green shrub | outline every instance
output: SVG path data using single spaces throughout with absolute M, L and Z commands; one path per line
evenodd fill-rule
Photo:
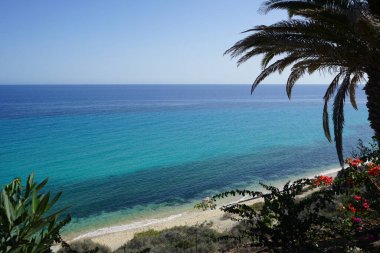
M 137 238 L 152 237 L 159 236 L 161 232 L 159 231 L 157 231 L 153 229 L 149 229 L 149 230 L 138 233 L 135 234 L 134 237 Z
M 122 253 L 126 252 L 130 253 L 145 252 L 169 252 L 173 253 L 180 252 L 196 252 L 200 253 L 219 252 L 232 247 L 233 245 L 230 241 L 221 240 L 226 234 L 220 233 L 203 224 L 202 225 L 193 227 L 185 226 L 176 227 L 160 231 L 150 230 L 135 235 L 133 239 L 115 251 L 115 253 Z
M 354 154 L 354 158 L 349 158 L 345 161 L 349 166 L 339 172 L 335 179 L 325 176 L 320 176 L 313 179 L 300 179 L 291 184 L 287 183 L 282 190 L 262 184 L 267 193 L 244 190 L 237 190 L 219 194 L 210 199 L 206 204 L 204 200 L 201 207 L 215 207 L 215 199 L 238 195 L 264 198 L 263 206 L 257 205 L 234 204 L 221 207 L 225 212 L 233 215 L 233 219 L 237 219 L 241 223 L 232 229 L 229 236 L 250 244 L 253 250 L 263 250 L 278 252 L 350 252 L 354 249 L 358 250 L 362 249 L 366 252 L 380 252 L 379 245 L 380 233 L 380 151 L 375 142 L 369 146 L 365 146 L 359 141 L 358 149 Z M 318 187 L 322 188 L 306 196 L 297 197 L 306 191 Z
M 338 176 L 334 181 L 333 189 L 338 196 L 339 202 L 335 225 L 332 229 L 342 237 L 346 239 L 346 243 L 352 248 L 359 246 L 361 248 L 370 249 L 369 242 L 380 239 L 380 151 L 375 141 L 366 147 L 360 140 L 357 151 L 353 152 L 353 157 L 345 159 L 348 167 L 339 172 Z M 380 251 L 378 247 L 376 251 Z
M 60 229 L 69 222 L 70 218 L 68 215 L 65 219 L 60 219 L 60 215 L 63 210 L 52 212 L 52 208 L 61 195 L 61 192 L 51 198 L 51 192 L 40 193 L 48 181 L 47 178 L 38 185 L 34 180 L 34 175 L 32 174 L 28 177 L 25 188 L 22 185 L 21 180 L 17 178 L 3 188 L 0 193 L 0 252 L 5 253 L 14 253 L 18 252 L 39 253 L 51 252 L 50 247 L 55 243 L 61 242 Z
M 227 192 L 214 196 L 213 199 L 222 198 L 232 195 L 240 195 L 244 196 L 249 195 L 253 197 L 264 197 L 264 202 L 261 207 L 256 205 L 234 204 L 222 207 L 222 210 L 228 213 L 238 215 L 238 219 L 242 225 L 238 229 L 238 234 L 234 231 L 236 237 L 249 237 L 252 244 L 257 247 L 265 247 L 272 250 L 284 252 L 301 252 L 315 248 L 315 241 L 322 236 L 321 233 L 322 229 L 330 220 L 319 214 L 320 210 L 332 202 L 333 195 L 329 192 L 325 191 L 318 191 L 310 195 L 306 198 L 297 199 L 295 197 L 305 192 L 305 187 L 314 188 L 318 178 L 314 180 L 306 179 L 301 179 L 291 183 L 287 182 L 282 191 L 275 187 L 261 184 L 269 193 L 256 192 L 245 190 L 238 190 Z
M 261 211 L 262 210 L 264 206 L 264 202 L 258 202 L 251 205 L 251 206 L 254 210 L 259 211 Z
M 88 239 L 86 239 L 82 241 L 77 241 L 70 244 L 70 249 L 66 248 L 63 248 L 58 251 L 58 253 L 86 253 L 90 252 L 103 253 L 110 253 L 112 252 L 110 248 L 104 245 L 97 243 L 94 242 Z

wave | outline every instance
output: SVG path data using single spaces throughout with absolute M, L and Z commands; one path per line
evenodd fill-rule
M 86 238 L 90 238 L 99 236 L 113 233 L 126 231 L 144 227 L 155 224 L 166 222 L 180 217 L 184 215 L 181 213 L 182 214 L 171 215 L 171 216 L 160 219 L 150 219 L 146 220 L 123 225 L 113 226 L 103 228 L 80 235 L 73 239 L 72 241 L 74 241 Z

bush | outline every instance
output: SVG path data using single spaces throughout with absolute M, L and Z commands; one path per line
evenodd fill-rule
M 380 151 L 375 142 L 369 146 L 365 146 L 359 141 L 358 149 L 353 153 L 355 157 L 346 159 L 348 167 L 340 171 L 335 179 L 325 176 L 320 176 L 313 179 L 300 179 L 291 184 L 287 183 L 282 190 L 272 186 L 262 185 L 269 193 L 256 192 L 245 190 L 237 190 L 219 194 L 210 199 L 206 206 L 203 202 L 202 207 L 215 206 L 215 199 L 238 195 L 264 198 L 264 203 L 262 207 L 252 206 L 241 204 L 234 204 L 222 207 L 225 212 L 237 215 L 241 223 L 231 231 L 231 236 L 240 240 L 249 238 L 248 242 L 257 249 L 273 252 L 361 252 L 361 248 L 368 252 L 380 252 L 379 246 L 372 242 L 380 242 Z M 296 197 L 305 192 L 305 190 L 321 187 L 321 189 L 301 198 Z
M 39 184 L 34 181 L 34 175 L 32 174 L 28 177 L 25 188 L 22 185 L 21 180 L 17 178 L 3 188 L 0 193 L 0 252 L 4 253 L 11 252 L 21 252 L 38 253 L 51 252 L 50 247 L 55 243 L 61 242 L 60 232 L 61 228 L 67 224 L 70 220 L 69 216 L 60 220 L 60 215 L 63 210 L 52 212 L 51 210 L 61 195 L 61 192 L 51 198 L 51 192 L 41 193 L 43 187 L 47 184 L 48 180 L 46 179 Z
M 380 153 L 377 144 L 374 142 L 366 147 L 360 140 L 357 151 L 353 152 L 353 158 L 346 158 L 346 163 L 350 166 L 339 172 L 338 176 L 334 181 L 334 192 L 339 195 L 340 204 L 339 202 L 336 226 L 334 227 L 335 231 L 345 238 L 352 248 L 358 246 L 364 248 L 369 248 L 369 243 L 380 239 L 380 162 L 379 157 Z
M 82 241 L 77 241 L 70 244 L 70 248 L 63 248 L 58 251 L 58 253 L 86 253 L 90 252 L 103 253 L 110 253 L 112 252 L 110 248 L 104 245 L 97 243 L 94 242 L 88 239 L 86 239 Z
M 138 233 L 137 233 L 133 236 L 136 238 L 156 237 L 159 236 L 161 232 L 159 231 L 157 231 L 153 229 L 149 229 L 149 230 Z
M 133 239 L 126 244 L 115 251 L 115 253 L 122 253 L 126 252 L 130 253 L 145 252 L 169 252 L 173 253 L 180 252 L 197 252 L 199 253 L 220 252 L 233 246 L 230 242 L 221 239 L 225 234 L 220 233 L 212 229 L 206 225 L 202 224 L 202 225 L 193 227 L 185 226 L 176 227 L 160 231 L 150 230 L 135 235 Z
M 264 197 L 264 204 L 258 209 L 256 205 L 234 204 L 222 207 L 225 212 L 235 214 L 239 216 L 239 220 L 242 225 L 239 228 L 239 232 L 238 237 L 249 237 L 252 245 L 256 247 L 265 247 L 272 250 L 284 252 L 301 252 L 310 250 L 316 247 L 315 242 L 321 237 L 325 236 L 322 232 L 325 226 L 330 220 L 319 213 L 321 209 L 325 207 L 332 202 L 333 195 L 327 191 L 318 191 L 313 193 L 306 198 L 296 199 L 297 196 L 305 192 L 305 188 L 313 188 L 317 186 L 324 186 L 326 179 L 326 183 L 332 183 L 332 179 L 319 177 L 314 180 L 306 179 L 301 179 L 292 183 L 288 182 L 281 191 L 275 187 L 261 184 L 269 193 L 256 192 L 245 190 L 238 190 L 227 192 L 214 196 L 213 199 L 222 198 L 232 195 L 250 195 L 253 197 Z

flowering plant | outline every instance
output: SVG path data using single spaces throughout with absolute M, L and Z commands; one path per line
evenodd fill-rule
M 352 167 L 357 167 L 359 166 L 364 162 L 362 161 L 358 158 L 347 158 L 345 162 L 351 166 Z
M 351 200 L 348 204 L 346 209 L 348 213 L 346 215 L 348 218 L 351 217 L 351 227 L 353 231 L 354 229 L 358 232 L 362 232 L 366 222 L 366 219 L 369 213 L 370 204 L 368 199 L 366 199 L 359 195 L 354 195 Z
M 320 176 L 316 176 L 314 180 L 312 182 L 313 185 L 317 187 L 322 186 L 327 186 L 332 185 L 333 181 L 333 178 L 328 176 L 322 175 Z
M 241 233 L 249 238 L 255 247 L 273 250 L 275 252 L 310 252 L 319 251 L 325 247 L 330 248 L 325 252 L 345 252 L 346 246 L 350 248 L 370 248 L 367 241 L 380 239 L 380 193 L 380 167 L 379 150 L 365 147 L 361 145 L 358 152 L 346 160 L 348 167 L 341 170 L 335 178 L 323 175 L 317 176 L 312 179 L 302 179 L 286 184 L 282 190 L 275 187 L 262 184 L 266 192 L 259 192 L 247 190 L 236 190 L 222 193 L 204 201 L 198 207 L 215 208 L 215 199 L 238 195 L 264 199 L 264 204 L 260 210 L 241 202 L 228 205 L 221 208 L 224 212 L 232 214 L 235 221 L 239 221 L 242 226 Z M 307 190 L 316 188 L 320 190 L 305 194 Z M 325 245 L 327 241 L 333 242 L 335 240 L 341 243 Z
M 379 176 L 380 174 L 380 166 L 375 166 L 371 167 L 368 171 L 368 174 L 372 176 Z

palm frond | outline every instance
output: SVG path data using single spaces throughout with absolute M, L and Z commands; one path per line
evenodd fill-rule
M 328 102 L 335 92 L 339 84 L 340 79 L 344 72 L 342 71 L 341 70 L 335 77 L 329 86 L 324 97 L 324 101 L 323 118 L 323 127 L 325 135 L 329 142 L 333 142 L 332 141 L 329 124 L 329 123 Z
M 306 71 L 306 69 L 304 68 L 295 68 L 297 69 L 292 69 L 292 71 L 288 78 L 286 86 L 286 89 L 287 95 L 290 101 L 291 97 L 292 89 L 298 79 L 302 77 Z
M 344 117 L 344 104 L 347 91 L 349 89 L 350 83 L 350 72 L 348 72 L 345 76 L 343 81 L 339 89 L 338 90 L 334 100 L 333 109 L 334 134 L 334 136 L 336 147 L 338 158 L 341 166 L 344 167 L 343 148 L 343 139 L 342 137 L 345 118 Z
M 291 64 L 298 59 L 295 57 L 289 56 L 285 58 L 277 61 L 264 69 L 256 79 L 252 85 L 251 89 L 251 93 L 253 93 L 256 87 L 267 77 L 271 74 L 277 71 L 281 71 L 287 66 Z
M 359 110 L 358 109 L 355 96 L 356 92 L 357 85 L 360 81 L 362 77 L 362 73 L 360 72 L 358 72 L 354 74 L 353 78 L 352 78 L 350 83 L 349 90 L 350 100 L 351 104 L 355 110 Z
M 263 68 L 264 69 L 266 68 L 270 61 L 274 58 L 275 54 L 276 53 L 270 52 L 269 52 L 265 54 L 262 60 L 261 65 Z
M 322 6 L 318 5 L 317 5 L 311 1 L 294 1 L 274 0 L 268 0 L 262 4 L 262 6 L 259 11 L 265 14 L 273 10 L 280 9 L 284 9 L 288 11 L 291 17 L 293 15 L 295 11 L 300 10 L 311 9 L 315 9 Z

